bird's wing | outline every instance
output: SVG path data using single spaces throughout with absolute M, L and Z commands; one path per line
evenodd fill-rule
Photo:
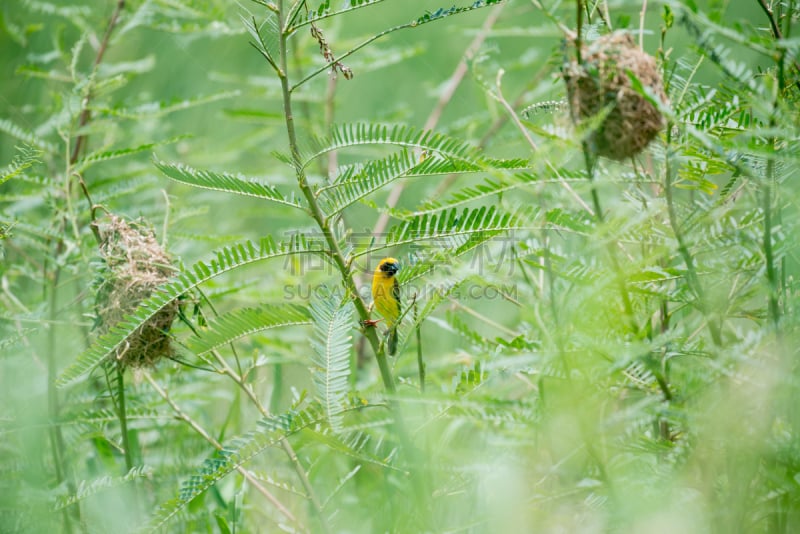
M 400 288 L 396 279 L 394 282 L 392 289 L 392 296 L 395 300 L 397 304 L 398 317 L 400 316 L 401 312 Z

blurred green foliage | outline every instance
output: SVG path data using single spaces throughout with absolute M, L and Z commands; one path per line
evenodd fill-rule
M 443 4 L 428 1 L 254 2 L 145 0 L 64 2 L 26 0 L 0 6 L 0 256 L 0 532 L 274 532 L 793 532 L 800 528 L 800 440 L 798 354 L 798 160 L 800 5 L 791 1 L 584 2 L 583 39 L 628 29 L 657 60 L 668 90 L 665 132 L 632 162 L 592 161 L 581 130 L 571 127 L 560 70 L 572 50 L 567 38 L 576 28 L 575 3 L 545 0 Z M 380 372 L 383 326 L 369 330 L 350 283 L 368 305 L 371 270 L 387 254 L 401 259 L 404 309 L 400 353 Z M 136 337 L 164 307 L 175 311 L 163 360 L 148 368 L 126 367 Z M 320 73 L 287 94 L 265 56 L 287 66 L 288 88 L 319 69 Z M 325 46 L 355 77 L 331 76 L 323 54 Z M 278 10 L 300 24 L 313 11 L 323 17 L 279 34 Z M 298 143 L 287 137 L 287 106 L 291 108 Z M 403 25 L 344 57 L 366 39 Z

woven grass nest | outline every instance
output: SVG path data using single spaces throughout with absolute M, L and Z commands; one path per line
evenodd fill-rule
M 153 230 L 142 222 L 130 222 L 110 214 L 108 222 L 100 225 L 101 244 L 100 250 L 104 263 L 101 269 L 99 286 L 97 290 L 97 310 L 100 334 L 106 332 L 134 310 L 139 304 L 150 296 L 157 287 L 167 281 L 174 270 L 169 256 L 156 239 Z M 118 348 L 115 357 L 125 367 L 153 367 L 161 358 L 172 356 L 174 351 L 168 332 L 177 314 L 178 309 L 177 302 L 173 301 L 164 307 L 130 336 L 125 344 Z
M 627 159 L 641 152 L 656 136 L 664 126 L 664 120 L 659 109 L 633 88 L 629 72 L 663 102 L 668 103 L 655 59 L 641 50 L 627 33 L 616 32 L 602 37 L 581 49 L 582 66 L 575 59 L 565 65 L 562 72 L 567 87 L 568 99 L 573 122 L 579 126 L 585 126 L 587 122 L 593 129 L 588 138 L 589 146 L 596 154 L 615 160 Z M 602 121 L 598 125 L 592 124 L 593 117 Z

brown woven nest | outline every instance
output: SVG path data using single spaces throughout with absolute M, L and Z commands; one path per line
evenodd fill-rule
M 100 249 L 104 264 L 101 270 L 97 298 L 97 308 L 100 334 L 105 333 L 127 315 L 133 312 L 140 303 L 149 297 L 157 287 L 167 281 L 173 270 L 169 256 L 156 239 L 153 230 L 142 222 L 128 222 L 114 215 L 110 215 L 108 222 L 100 225 L 101 244 Z M 125 367 L 153 367 L 161 358 L 172 356 L 174 350 L 168 332 L 177 314 L 177 302 L 173 301 L 164 307 L 144 324 L 138 328 L 116 352 L 115 357 Z
M 575 59 L 567 63 L 563 69 L 572 119 L 575 125 L 592 128 L 588 138 L 589 147 L 597 154 L 616 160 L 622 160 L 638 154 L 654 139 L 664 125 L 664 120 L 657 107 L 632 88 L 629 72 L 663 102 L 668 102 L 654 58 L 638 48 L 629 34 L 617 32 L 602 37 L 587 46 L 583 46 L 581 54 L 583 65 L 579 65 Z

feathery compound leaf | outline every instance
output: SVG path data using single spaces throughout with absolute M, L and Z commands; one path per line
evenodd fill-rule
M 761 98 L 756 100 L 754 104 L 770 101 L 762 84 L 756 83 L 757 78 L 746 62 L 734 59 L 737 55 L 729 48 L 716 42 L 717 36 L 700 27 L 708 25 L 714 26 L 713 22 L 705 16 L 693 14 L 688 10 L 682 8 L 680 21 L 683 26 L 702 49 L 705 55 L 713 62 L 730 78 L 748 89 Z M 757 50 L 768 55 L 769 51 L 762 49 Z M 737 31 L 730 34 L 738 36 Z
M 150 476 L 152 473 L 150 469 L 144 466 L 135 466 L 128 473 L 120 477 L 105 476 L 91 481 L 81 481 L 73 494 L 57 497 L 54 509 L 59 510 L 65 508 L 94 495 L 103 490 L 119 486 L 136 479 Z
M 470 162 L 479 169 L 488 168 L 518 168 L 527 165 L 527 160 L 497 160 L 482 157 L 478 148 L 460 140 L 430 131 L 422 131 L 403 125 L 394 126 L 375 124 L 356 123 L 337 126 L 333 128 L 328 139 L 312 141 L 313 147 L 310 154 L 303 154 L 303 167 L 308 166 L 315 158 L 332 151 L 352 147 L 370 145 L 394 145 L 424 151 L 430 154 L 435 154 L 444 159 L 448 158 Z
M 285 303 L 287 304 L 265 304 L 256 308 L 243 308 L 223 315 L 210 322 L 206 327 L 201 329 L 198 337 L 192 337 L 187 342 L 189 349 L 198 354 L 206 353 L 242 337 L 272 328 L 283 326 L 310 324 L 311 318 L 307 309 L 303 306 Z
M 175 164 L 158 161 L 154 161 L 155 166 L 170 179 L 189 185 L 201 188 L 232 193 L 269 200 L 297 208 L 303 207 L 292 197 L 287 198 L 273 186 L 246 179 L 242 176 L 204 170 L 197 170 L 181 164 Z
M 448 8 L 440 8 L 433 12 L 426 12 L 426 14 L 418 18 L 414 26 L 418 26 L 424 24 L 432 22 L 451 16 L 483 8 L 502 3 L 505 0 L 475 0 L 471 5 L 462 7 L 452 6 Z
M 570 213 L 565 211 L 560 208 L 554 208 L 547 211 L 544 215 L 549 227 L 558 229 L 581 235 L 587 235 L 593 230 L 593 222 L 585 212 Z
M 336 214 L 348 206 L 368 196 L 382 187 L 402 177 L 413 177 L 468 173 L 498 170 L 516 169 L 527 165 L 527 161 L 518 159 L 504 160 L 481 157 L 476 155 L 471 161 L 451 157 L 443 158 L 437 155 L 430 156 L 421 161 L 410 151 L 404 148 L 402 151 L 379 160 L 373 160 L 366 163 L 349 166 L 342 169 L 334 184 L 323 189 L 324 208 L 327 213 Z
M 333 498 L 339 493 L 349 480 L 351 480 L 360 470 L 362 466 L 357 464 L 354 468 L 343 477 L 341 478 L 339 482 L 322 505 L 322 509 L 326 508 Z
M 302 236 L 298 235 L 287 243 L 276 244 L 271 237 L 263 238 L 257 246 L 250 241 L 224 248 L 216 253 L 215 257 L 208 263 L 200 261 L 155 291 L 152 296 L 140 304 L 136 310 L 104 334 L 98 337 L 92 345 L 61 373 L 56 382 L 58 387 L 63 387 L 77 380 L 94 369 L 110 354 L 123 346 L 127 339 L 141 326 L 153 317 L 165 306 L 185 293 L 215 277 L 234 269 L 259 261 L 286 255 L 315 252 Z
M 453 240 L 453 246 L 439 247 L 434 248 L 430 251 L 423 250 L 415 254 L 415 263 L 403 268 L 398 276 L 398 281 L 402 286 L 427 275 L 440 266 L 445 266 L 451 263 L 457 258 L 475 250 L 479 247 L 488 243 L 502 232 L 498 231 L 492 232 L 487 231 L 478 233 L 470 234 L 459 240 Z
M 78 413 L 70 416 L 72 419 L 71 423 L 94 428 L 101 428 L 119 421 L 119 414 L 114 410 L 102 409 L 83 410 Z M 170 420 L 174 417 L 170 414 L 162 413 L 151 407 L 132 407 L 126 406 L 126 419 L 131 420 Z
M 133 108 L 111 108 L 95 107 L 97 111 L 111 116 L 136 120 L 144 118 L 160 117 L 174 112 L 181 111 L 225 99 L 235 98 L 242 93 L 238 90 L 224 91 L 219 93 L 172 101 L 150 102 L 139 105 Z
M 476 209 L 465 209 L 460 212 L 455 208 L 438 214 L 424 214 L 413 218 L 402 224 L 391 229 L 386 239 L 385 247 L 414 243 L 422 240 L 441 239 L 483 232 L 494 232 L 535 227 L 531 222 L 539 214 L 539 210 L 532 208 L 521 208 L 511 212 L 502 212 L 494 206 L 488 207 L 484 206 Z M 374 252 L 374 248 L 357 254 L 359 255 Z
M 392 419 L 384 417 L 377 421 L 370 421 L 357 425 L 355 430 L 348 425 L 337 434 L 329 433 L 319 433 L 315 436 L 319 442 L 324 444 L 332 450 L 350 457 L 360 463 L 367 463 L 385 469 L 407 474 L 404 470 L 394 464 L 397 454 L 397 449 L 393 441 L 381 439 L 375 435 L 363 430 L 363 426 L 373 430 L 377 427 L 388 427 L 393 423 Z
M 463 13 L 501 3 L 504 0 L 475 0 L 471 5 L 462 7 L 453 6 L 447 9 L 441 8 L 434 12 L 429 12 L 409 22 L 391 27 L 373 35 L 347 51 L 339 55 L 335 61 L 327 61 L 325 65 L 315 70 L 293 86 L 292 91 L 329 68 L 334 67 L 343 60 L 374 41 L 394 32 L 405 29 L 413 28 L 454 15 Z M 297 27 L 291 27 L 298 15 L 300 9 L 307 6 L 306 2 L 296 2 L 294 8 L 289 12 L 287 28 L 292 32 L 296 31 Z M 323 6 L 317 13 L 323 13 L 330 4 L 330 0 L 325 0 Z M 361 4 L 370 0 L 359 0 L 354 4 Z M 350 2 L 351 7 L 354 2 Z
M 185 135 L 172 138 L 157 142 L 144 144 L 134 147 L 128 147 L 115 150 L 94 152 L 79 161 L 75 172 L 80 172 L 87 168 L 90 164 L 119 158 L 151 150 L 156 147 L 173 144 L 185 138 Z
M 27 131 L 18 125 L 6 119 L 0 119 L 0 132 L 4 132 L 11 136 L 20 140 L 27 144 L 35 147 L 45 152 L 55 152 L 56 148 L 54 144 L 43 140 L 31 132 Z
M 32 147 L 24 146 L 17 148 L 17 153 L 9 165 L 0 171 L 0 185 L 12 178 L 16 177 L 35 164 L 39 162 L 39 157 L 42 155 L 40 151 Z
M 386 185 L 401 177 L 406 176 L 417 164 L 417 158 L 409 151 L 405 149 L 384 159 L 370 161 L 364 164 L 350 166 L 341 171 L 335 184 L 325 189 L 321 198 L 323 210 L 330 215 L 338 213 L 350 205 L 364 198 Z
M 341 411 L 348 388 L 348 378 L 350 374 L 350 355 L 352 343 L 351 333 L 353 305 L 349 302 L 342 305 L 338 299 L 319 297 L 312 302 L 311 311 L 314 327 L 314 335 L 311 341 L 313 351 L 312 362 L 314 366 L 312 373 L 318 399 L 322 404 L 331 426 L 335 430 L 341 429 Z
M 454 192 L 449 199 L 441 203 L 434 200 L 431 200 L 422 205 L 413 215 L 418 216 L 427 213 L 433 213 L 456 207 L 471 202 L 480 200 L 522 187 L 536 183 L 540 181 L 539 177 L 528 173 L 520 173 L 509 177 L 504 177 L 500 179 L 488 178 L 483 183 Z
M 297 12 L 292 14 L 290 18 L 290 28 L 289 32 L 292 33 L 301 27 L 310 23 L 373 5 L 385 1 L 383 0 L 347 0 L 340 2 L 340 7 L 331 7 L 331 2 L 328 0 L 321 3 L 320 7 L 316 9 L 308 8 L 307 14 L 302 13 L 301 7 L 308 5 L 304 2 L 296 2 Z
M 261 428 L 233 441 L 204 462 L 197 472 L 182 484 L 178 497 L 164 503 L 152 517 L 143 530 L 154 531 L 161 528 L 190 502 L 233 471 L 241 467 L 265 450 L 291 435 L 309 426 L 324 422 L 325 416 L 320 406 L 314 403 L 302 411 L 291 411 L 281 415 L 264 418 L 258 423 Z

